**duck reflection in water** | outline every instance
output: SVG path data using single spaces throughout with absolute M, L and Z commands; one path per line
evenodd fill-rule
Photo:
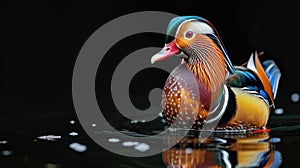
M 281 153 L 275 149 L 274 144 L 271 143 L 271 139 L 269 133 L 264 132 L 260 133 L 238 134 L 214 134 L 208 138 L 195 137 L 187 136 L 182 139 L 175 145 L 171 148 L 165 150 L 162 154 L 162 159 L 167 168 L 199 168 L 206 167 L 213 168 L 250 167 L 280 167 L 282 160 Z M 164 137 L 164 143 L 166 146 L 176 140 L 176 135 L 172 135 Z

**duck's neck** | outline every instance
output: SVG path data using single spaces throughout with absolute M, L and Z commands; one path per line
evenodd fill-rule
M 216 105 L 217 105 L 220 99 L 222 98 L 223 94 L 223 87 L 225 83 L 226 77 L 226 67 L 224 57 L 221 56 L 223 55 L 213 54 L 209 54 L 211 55 L 205 57 L 206 59 L 198 61 L 197 63 L 193 64 L 187 62 L 187 65 L 192 72 L 197 78 L 201 87 L 199 88 L 200 92 L 200 99 L 204 105 L 207 109 L 212 108 Z
M 197 78 L 201 84 L 205 86 L 205 87 L 208 92 L 215 93 L 221 87 L 224 85 L 226 77 L 226 66 L 224 62 L 223 61 L 219 61 L 216 59 L 212 59 L 208 60 L 202 61 L 196 64 L 191 64 L 187 63 L 187 65 L 192 72 Z
M 184 49 L 184 51 L 188 57 L 184 59 L 187 65 L 193 73 L 199 80 L 199 82 L 205 86 L 208 92 L 212 92 L 213 93 L 217 91 L 225 82 L 226 76 L 226 62 L 225 57 L 220 47 L 209 38 L 205 36 L 200 37 Z

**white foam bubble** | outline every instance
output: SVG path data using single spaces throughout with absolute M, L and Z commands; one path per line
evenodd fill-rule
M 76 132 L 70 132 L 69 135 L 72 136 L 77 136 L 79 134 Z
M 134 145 L 134 149 L 141 152 L 145 152 L 149 150 L 150 148 L 150 146 L 148 144 L 144 143 L 141 143 L 137 144 L 135 147 Z
M 139 144 L 139 142 L 129 141 L 125 141 L 127 142 L 123 142 L 122 145 L 128 147 L 134 146 Z
M 68 146 L 75 151 L 79 152 L 83 152 L 87 150 L 87 147 L 86 146 L 76 142 L 72 143 Z
M 291 101 L 296 103 L 297 102 L 299 101 L 300 97 L 298 93 L 293 93 L 291 96 Z
M 132 120 L 131 123 L 134 124 L 138 123 L 138 121 L 136 120 Z
M 9 142 L 5 140 L 1 140 L 3 141 L 0 141 L 0 144 L 7 144 Z
M 37 137 L 39 139 L 48 140 L 53 141 L 59 139 L 61 139 L 61 136 L 59 135 L 45 135 Z
M 115 143 L 120 142 L 120 139 L 116 138 L 111 138 L 107 140 L 110 141 L 108 142 Z
M 1 151 L 1 154 L 4 156 L 9 156 L 13 154 L 13 151 L 9 150 L 3 150 L 5 151 Z
M 274 110 L 274 112 L 275 114 L 280 115 L 284 113 L 284 109 L 282 108 L 278 108 Z

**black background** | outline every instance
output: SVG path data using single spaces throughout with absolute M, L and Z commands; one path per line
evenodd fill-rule
M 300 92 L 299 65 L 298 59 L 299 53 L 300 24 L 298 14 L 300 10 L 300 6 L 291 1 L 268 1 L 264 0 L 248 1 L 214 1 L 204 0 L 192 1 L 188 0 L 160 2 L 150 1 L 118 1 L 114 0 L 89 2 L 83 1 L 69 1 L 38 1 L 0 2 L 1 29 L 0 33 L 1 47 L 1 74 L 1 95 L 2 100 L 0 113 L 1 129 L 24 133 L 30 131 L 43 130 L 59 124 L 57 118 L 70 119 L 76 118 L 72 100 L 72 74 L 77 56 L 82 46 L 91 34 L 104 24 L 120 16 L 134 12 L 149 10 L 169 12 L 179 15 L 199 15 L 211 21 L 219 32 L 232 60 L 233 64 L 239 65 L 247 61 L 252 51 L 257 50 L 266 52 L 262 59 L 274 59 L 281 70 L 282 74 L 276 101 L 277 108 L 285 108 L 285 114 L 298 114 L 299 104 L 291 102 L 290 97 L 293 92 Z M 164 42 L 152 39 L 151 45 L 162 46 Z M 142 46 L 139 44 L 134 44 L 132 39 L 132 45 Z
M 147 10 L 153 10 L 169 12 L 179 15 L 198 15 L 206 18 L 212 22 L 218 30 L 234 64 L 238 65 L 246 62 L 253 50 L 265 51 L 265 58 L 271 58 L 276 61 L 282 72 L 282 76 L 277 99 L 277 107 L 284 107 L 287 113 L 297 112 L 297 104 L 290 103 L 290 95 L 294 92 L 299 92 L 298 63 L 298 44 L 300 23 L 297 14 L 300 8 L 297 4 L 287 1 L 282 2 L 266 1 L 190 1 L 174 1 L 165 3 L 132 1 L 79 2 L 65 1 L 7 2 L 1 1 L 1 62 L 3 91 L 1 95 L 4 101 L 2 106 L 6 110 L 1 110 L 1 113 L 29 113 L 37 111 L 43 113 L 53 109 L 70 115 L 74 114 L 73 109 L 71 89 L 72 72 L 76 58 L 82 46 L 89 36 L 102 25 L 111 20 L 128 13 Z

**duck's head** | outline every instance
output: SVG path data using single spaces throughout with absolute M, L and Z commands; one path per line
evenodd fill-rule
M 207 90 L 214 92 L 223 85 L 225 80 L 228 73 L 232 73 L 234 69 L 228 56 L 224 46 L 216 30 L 212 24 L 207 20 L 201 17 L 195 16 L 180 16 L 171 20 L 168 26 L 166 36 L 167 34 L 166 43 L 163 49 L 158 53 L 151 58 L 152 63 L 163 60 L 169 57 L 177 55 L 182 58 L 183 62 L 188 66 L 195 76 L 199 78 L 200 82 L 206 86 Z
M 216 30 L 212 24 L 207 20 L 201 17 L 197 16 L 180 16 L 171 20 L 168 26 L 166 36 L 167 36 L 166 41 L 165 47 L 158 53 L 152 57 L 151 61 L 152 63 L 163 60 L 171 56 L 176 55 L 182 57 L 185 62 L 189 64 L 195 64 L 205 62 L 211 58 L 214 59 L 211 55 L 216 54 L 223 60 L 229 72 L 233 72 L 233 67 L 230 61 L 224 46 Z

